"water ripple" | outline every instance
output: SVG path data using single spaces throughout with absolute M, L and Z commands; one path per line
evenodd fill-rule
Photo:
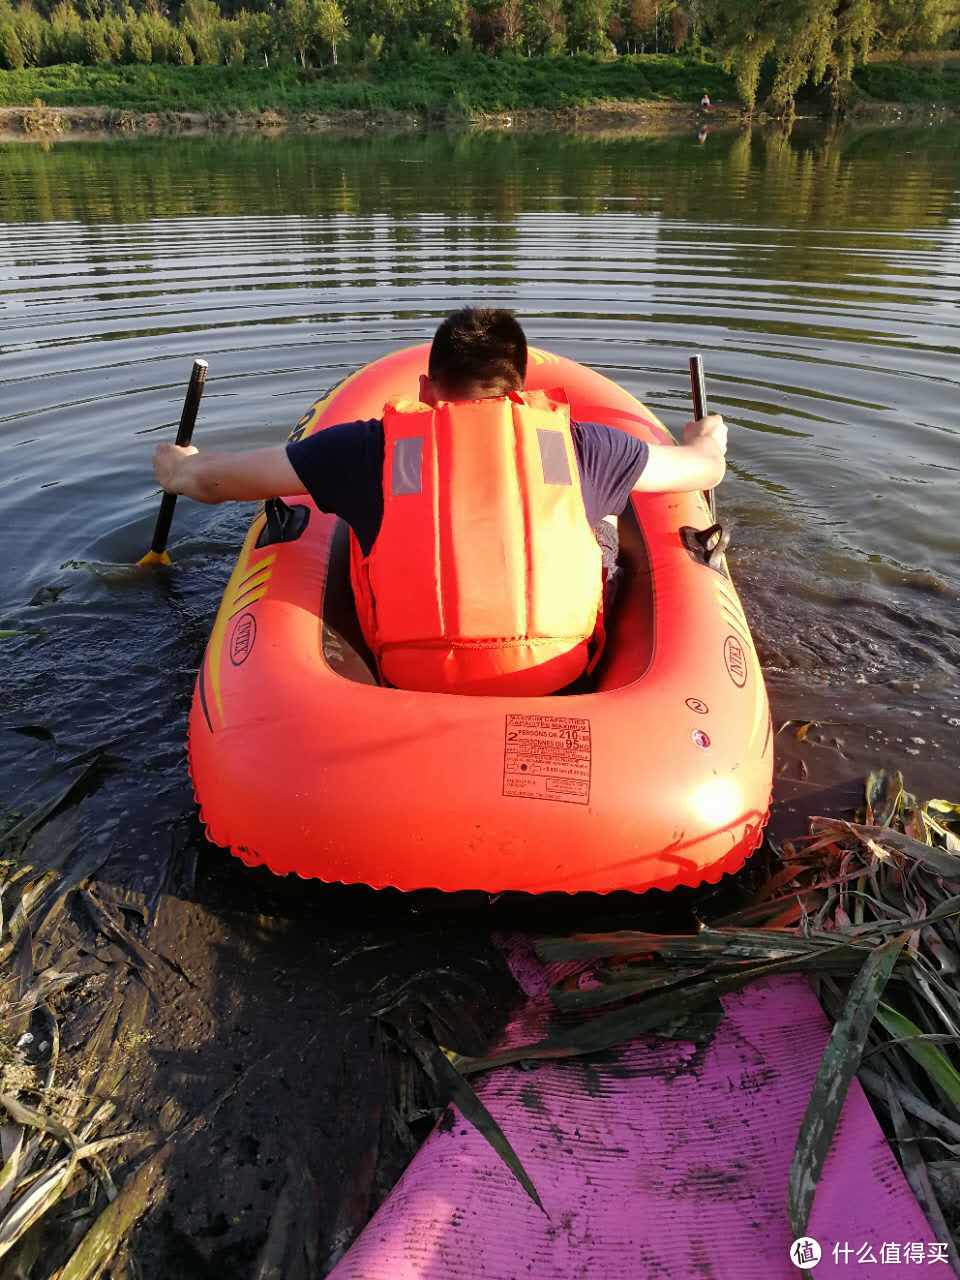
M 197 443 L 242 448 L 280 439 L 315 395 L 354 367 L 400 344 L 424 340 L 449 307 L 465 301 L 516 307 L 534 340 L 595 366 L 630 388 L 677 429 L 688 415 L 685 356 L 704 352 L 712 403 L 731 423 L 731 465 L 720 507 L 736 524 L 746 599 L 772 667 L 806 670 L 947 672 L 959 654 L 960 531 L 956 521 L 960 299 L 957 139 L 931 133 L 898 140 L 890 133 L 849 143 L 798 135 L 789 145 L 746 135 L 695 140 L 445 139 L 146 142 L 0 151 L 0 599 L 15 611 L 73 562 L 137 556 L 156 506 L 148 449 L 176 421 L 191 357 L 203 354 L 212 364 Z M 176 532 L 188 545 L 214 526 L 209 511 L 181 503 Z

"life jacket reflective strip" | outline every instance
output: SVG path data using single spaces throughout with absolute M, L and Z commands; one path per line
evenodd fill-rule
M 366 558 L 352 537 L 351 572 L 361 626 L 385 680 L 401 689 L 531 695 L 550 693 L 570 683 L 586 670 L 602 636 L 601 551 L 586 516 L 567 406 L 536 391 L 485 400 L 443 403 L 435 409 L 415 402 L 388 404 L 384 411 L 384 515 L 377 539 Z

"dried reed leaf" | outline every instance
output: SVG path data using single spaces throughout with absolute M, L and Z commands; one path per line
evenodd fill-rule
M 955 1274 L 960 1273 L 960 1258 L 933 1188 L 923 1157 L 915 1143 L 902 1106 L 892 1082 L 887 1080 L 887 1101 L 895 1134 L 898 1140 L 905 1175 L 938 1240 L 946 1242 Z
M 17 1124 L 54 1136 L 74 1150 L 79 1144 L 76 1135 L 54 1117 L 44 1115 L 34 1109 L 23 1104 L 9 1094 L 0 1093 L 0 1104 Z
M 809 953 L 811 946 L 809 939 L 784 931 L 753 929 L 720 929 L 702 928 L 693 934 L 659 934 L 624 931 L 606 934 L 576 935 L 570 938 L 543 938 L 536 941 L 536 950 L 541 959 L 547 962 L 654 955 L 678 962 L 700 963 L 711 957 L 718 957 L 730 963 L 740 960 L 773 960 L 792 955 Z
M 891 773 L 881 770 L 870 774 L 865 783 L 865 804 L 868 823 L 879 827 L 886 827 L 891 823 L 902 806 L 905 794 L 902 774 L 898 772 Z
M 102 1210 L 58 1275 L 57 1280 L 98 1280 L 120 1248 L 127 1235 L 139 1219 L 146 1213 L 165 1184 L 167 1166 L 174 1150 L 173 1142 L 169 1141 L 140 1165 L 134 1174 L 128 1178 L 114 1200 Z
M 319 1208 L 321 1200 L 320 1191 L 300 1152 L 287 1158 L 287 1172 L 272 1215 L 266 1240 L 258 1257 L 252 1280 L 311 1280 L 319 1274 L 320 1236 Z
M 956 822 L 960 824 L 960 803 L 954 803 L 941 799 L 935 798 L 927 801 L 924 808 L 927 812 L 932 811 L 937 814 Z
M 24 1130 L 21 1128 L 12 1151 L 0 1171 L 0 1214 L 5 1210 L 15 1192 L 20 1165 L 24 1147 Z
M 79 894 L 81 900 L 95 926 L 105 935 L 111 937 L 127 950 L 135 960 L 140 968 L 152 972 L 157 972 L 160 967 L 158 956 L 137 940 L 133 935 L 100 901 L 92 890 L 82 889 Z
M 71 1151 L 69 1155 L 62 1158 L 41 1174 L 26 1191 L 17 1197 L 0 1223 L 0 1257 L 4 1256 L 30 1228 L 58 1202 L 75 1172 L 78 1164 L 77 1151 Z

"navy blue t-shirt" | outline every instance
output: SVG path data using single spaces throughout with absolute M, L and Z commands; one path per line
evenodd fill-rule
M 287 445 L 287 457 L 319 510 L 337 515 L 353 528 L 364 555 L 369 554 L 382 524 L 384 503 L 383 496 L 384 435 L 381 421 L 376 419 L 339 424 Z M 646 465 L 649 446 L 626 432 L 599 423 L 573 423 L 570 430 L 577 459 L 586 514 L 593 528 L 607 515 L 619 515 L 626 507 L 630 492 Z

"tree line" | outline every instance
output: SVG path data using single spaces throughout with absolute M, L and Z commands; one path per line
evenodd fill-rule
M 895 50 L 953 48 L 960 44 L 960 0 L 753 0 L 561 0 L 220 0 L 0 0 L 0 67 L 8 69 L 63 64 L 245 64 L 263 66 L 294 63 L 305 69 L 344 62 L 366 69 L 381 61 L 429 52 L 446 53 L 472 49 L 491 56 L 556 57 L 575 52 L 611 59 L 627 54 L 713 51 L 734 73 L 742 100 L 753 106 L 764 74 L 773 101 L 788 103 L 806 83 L 827 84 L 835 94 L 873 47 Z

